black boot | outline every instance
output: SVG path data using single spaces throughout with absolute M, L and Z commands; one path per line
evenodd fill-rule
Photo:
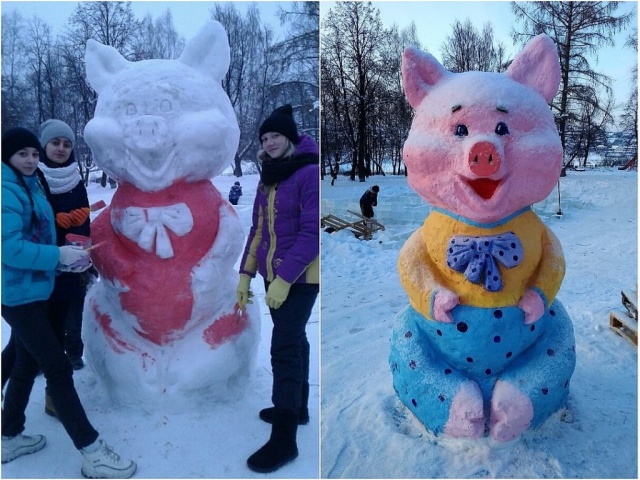
M 301 406 L 298 415 L 298 425 L 304 425 L 308 424 L 310 419 L 309 414 L 308 406 L 309 390 L 309 382 L 303 382 L 302 387 Z M 270 407 L 264 409 L 259 412 L 259 418 L 267 423 L 272 424 L 274 415 L 275 407 Z
M 252 470 L 261 473 L 268 473 L 273 472 L 295 459 L 298 455 L 298 450 L 296 442 L 297 424 L 297 413 L 290 411 L 275 408 L 274 410 L 272 431 L 269 441 L 251 456 L 247 461 L 248 467 Z

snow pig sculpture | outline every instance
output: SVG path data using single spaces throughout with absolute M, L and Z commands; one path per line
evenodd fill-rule
M 230 52 L 226 33 L 220 23 L 212 22 L 200 30 L 177 60 L 147 60 L 129 63 L 113 48 L 88 40 L 85 59 L 88 82 L 99 95 L 94 118 L 86 125 L 85 136 L 98 166 L 119 183 L 110 205 L 92 224 L 92 259 L 102 278 L 90 291 L 85 306 L 85 337 L 89 362 L 116 400 L 148 409 L 183 410 L 191 404 L 219 399 L 235 398 L 248 379 L 255 357 L 259 335 L 259 315 L 252 304 L 243 313 L 237 309 L 235 290 L 238 279 L 234 266 L 243 246 L 243 227 L 235 212 L 209 180 L 231 164 L 240 138 L 235 113 L 220 83 L 229 66 Z
M 575 363 L 575 343 L 571 320 L 556 297 L 564 274 L 563 252 L 557 239 L 532 210 L 531 205 L 548 197 L 559 178 L 562 161 L 562 147 L 548 104 L 557 92 L 560 78 L 559 61 L 553 42 L 544 34 L 531 39 L 504 74 L 480 72 L 454 74 L 444 69 L 432 56 L 409 47 L 403 54 L 402 72 L 405 94 L 416 114 L 403 151 L 410 186 L 433 207 L 422 227 L 407 240 L 400 253 L 398 265 L 402 285 L 409 297 L 411 305 L 399 314 L 392 334 L 390 360 L 394 386 L 401 400 L 432 433 L 477 440 L 488 433 L 494 443 L 516 440 L 527 429 L 536 427 L 565 404 Z

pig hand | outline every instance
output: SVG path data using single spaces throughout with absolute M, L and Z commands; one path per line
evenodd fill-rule
M 444 289 L 438 291 L 435 295 L 433 310 L 434 321 L 435 320 L 442 323 L 453 323 L 454 321 L 451 312 L 452 309 L 459 304 L 459 297 L 454 293 L 448 290 Z
M 520 308 L 524 311 L 525 315 L 524 325 L 528 325 L 531 324 L 539 320 L 544 313 L 545 309 L 544 301 L 538 293 L 532 289 L 528 289 L 519 301 L 518 306 Z

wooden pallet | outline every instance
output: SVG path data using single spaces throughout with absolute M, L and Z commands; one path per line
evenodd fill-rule
M 362 238 L 366 240 L 370 240 L 374 232 L 380 230 L 384 230 L 384 226 L 377 222 L 367 219 L 359 214 L 349 211 L 349 213 L 353 214 L 362 219 L 361 220 L 353 221 L 348 221 L 331 214 L 321 218 L 321 226 L 324 228 L 330 228 L 332 232 L 347 229 L 351 230 L 357 238 Z
M 346 210 L 351 214 L 354 215 L 365 221 L 366 224 L 372 231 L 373 232 L 381 230 L 384 231 L 385 229 L 384 225 L 383 225 L 375 220 L 374 219 L 365 217 L 359 213 L 350 210 Z
M 614 310 L 610 312 L 610 327 L 619 335 L 631 342 L 637 347 L 638 340 L 637 327 L 637 321 L 626 313 L 620 310 Z

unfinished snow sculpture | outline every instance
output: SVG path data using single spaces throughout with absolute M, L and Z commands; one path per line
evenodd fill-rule
M 226 33 L 220 23 L 212 22 L 203 27 L 177 60 L 147 60 L 129 63 L 113 48 L 88 40 L 85 58 L 88 82 L 99 95 L 94 118 L 86 125 L 85 136 L 98 166 L 119 183 L 111 204 L 92 224 L 92 242 L 100 246 L 92 251 L 92 259 L 102 278 L 90 291 L 85 306 L 87 357 L 117 401 L 146 409 L 183 410 L 191 404 L 236 397 L 246 384 L 255 359 L 259 337 L 259 314 L 254 304 L 241 313 L 234 299 L 238 279 L 234 266 L 243 246 L 243 228 L 236 212 L 209 181 L 233 161 L 240 137 L 234 110 L 220 83 L 229 66 L 230 52 Z
M 455 74 L 444 69 L 432 56 L 409 47 L 403 54 L 402 71 L 405 94 L 416 113 L 404 149 L 409 185 L 433 207 L 422 227 L 411 236 L 401 250 L 398 265 L 401 281 L 411 304 L 399 314 L 392 334 L 390 360 L 394 386 L 401 400 L 432 433 L 478 440 L 488 433 L 495 443 L 516 440 L 526 429 L 536 427 L 565 404 L 575 363 L 575 342 L 571 320 L 556 297 L 565 271 L 562 249 L 557 239 L 532 210 L 531 205 L 549 196 L 559 178 L 562 161 L 562 147 L 548 104 L 556 94 L 560 79 L 559 61 L 553 41 L 543 34 L 531 39 L 505 73 L 470 72 Z

